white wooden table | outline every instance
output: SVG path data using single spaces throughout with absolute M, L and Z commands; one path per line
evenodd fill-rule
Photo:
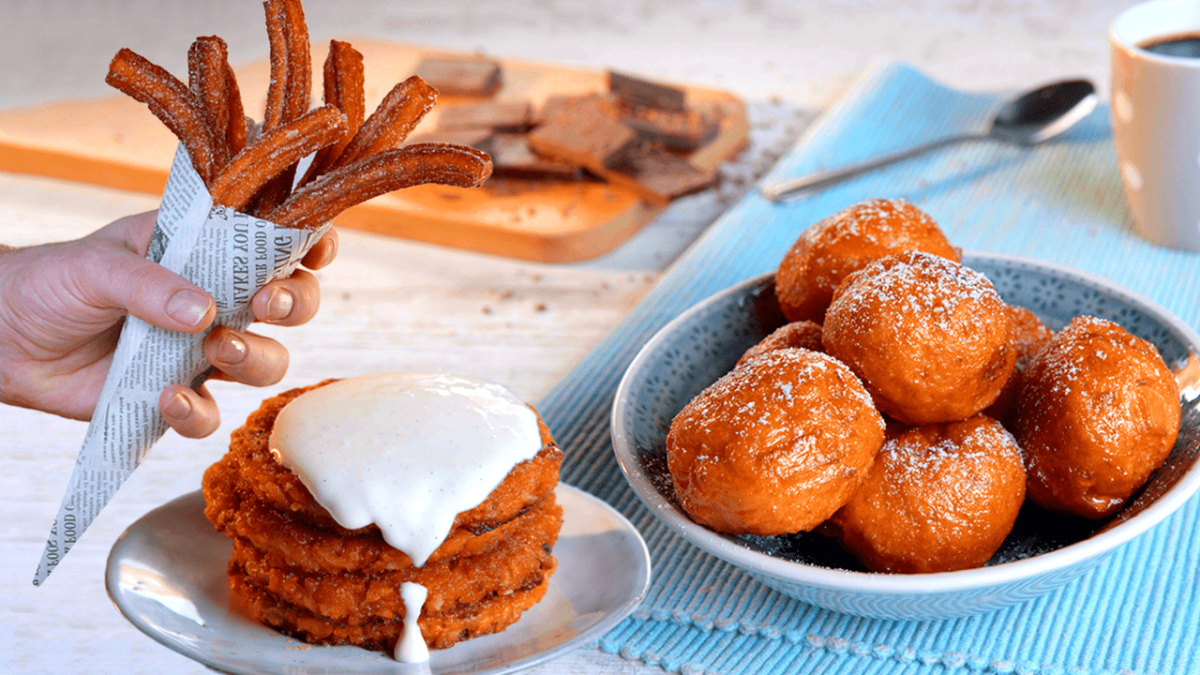
M 261 329 L 289 346 L 293 366 L 284 382 L 266 392 L 218 382 L 211 386 L 224 411 L 222 428 L 209 439 L 188 442 L 169 433 L 43 587 L 34 589 L 30 581 L 86 425 L 0 405 L 0 673 L 201 674 L 205 668 L 150 641 L 120 617 L 103 588 L 103 564 L 115 538 L 145 511 L 198 487 L 202 471 L 223 453 L 229 434 L 268 392 L 371 370 L 438 370 L 494 379 L 534 402 L 587 353 L 655 282 L 663 269 L 717 214 L 738 188 L 679 202 L 632 243 L 598 260 L 571 266 L 536 265 L 343 231 L 337 263 L 319 273 L 324 293 L 322 310 L 311 324 L 295 329 Z M 957 3 L 946 0 L 884 0 L 866 12 L 853 0 L 734 2 L 635 0 L 619 2 L 509 0 L 436 3 L 308 0 L 306 7 L 314 39 L 357 34 L 596 68 L 612 67 L 730 89 L 750 102 L 755 125 L 753 151 L 733 169 L 742 178 L 756 174 L 871 61 L 893 57 L 915 63 L 950 85 L 979 89 L 1014 89 L 1064 76 L 1088 75 L 1107 91 L 1106 25 L 1129 1 Z M 0 108 L 63 98 L 109 94 L 102 80 L 110 56 L 125 45 L 180 73 L 187 44 L 198 34 L 225 36 L 235 63 L 264 56 L 260 3 L 243 0 L 179 3 L 130 0 L 122 3 L 0 2 Z M 155 198 L 0 173 L 0 242 L 19 245 L 77 237 L 124 214 L 155 208 Z M 640 673 L 657 670 L 587 647 L 530 672 Z

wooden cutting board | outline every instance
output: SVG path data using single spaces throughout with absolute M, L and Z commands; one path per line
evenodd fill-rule
M 340 226 L 497 255 L 543 262 L 568 262 L 588 259 L 612 250 L 653 219 L 662 209 L 644 202 L 628 187 L 589 181 L 519 181 L 492 180 L 481 189 L 471 190 L 438 186 L 420 186 L 382 196 L 347 211 L 334 221 Z M 103 99 L 58 102 L 30 108 L 0 112 L 0 170 L 84 182 L 125 190 L 161 194 L 178 141 L 143 105 L 116 93 Z M 490 99 L 497 101 L 529 101 L 535 108 L 552 95 L 592 93 L 608 89 L 605 72 L 498 58 L 503 68 L 503 85 Z M 691 163 L 709 170 L 735 155 L 745 144 L 749 128 L 744 103 L 729 93 L 713 89 L 685 86 L 689 104 L 716 110 L 722 120 L 716 138 L 690 155 Z M 423 57 L 460 54 L 413 45 L 348 39 L 364 55 L 367 107 L 370 112 L 395 84 L 412 74 Z M 258 118 L 264 107 L 269 68 L 265 60 L 236 69 L 247 113 Z M 319 78 L 327 47 L 313 45 L 314 75 Z M 435 128 L 437 108 L 414 132 L 414 136 Z M 438 108 L 479 100 L 442 96 Z M 314 83 L 314 92 L 321 92 L 319 79 Z

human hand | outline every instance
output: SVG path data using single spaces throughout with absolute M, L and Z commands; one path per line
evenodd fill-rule
M 79 240 L 0 252 L 0 402 L 41 410 L 74 419 L 90 420 L 109 368 L 125 316 L 130 314 L 161 328 L 190 333 L 206 330 L 215 316 L 215 304 L 210 295 L 173 272 L 144 258 L 155 223 L 155 212 L 122 218 Z M 213 377 L 258 386 L 274 384 L 285 375 L 289 353 L 277 340 L 220 326 L 212 330 L 203 343 L 204 356 L 216 367 Z M 315 276 L 299 268 L 289 278 L 270 282 L 250 300 L 254 320 L 292 327 L 310 321 L 319 307 L 319 285 Z M 159 406 L 167 423 L 183 437 L 198 438 L 211 434 L 221 423 L 216 403 L 204 385 L 197 390 L 173 384 L 160 394 Z M 316 271 L 336 257 L 337 237 L 332 228 L 306 255 L 301 264 Z

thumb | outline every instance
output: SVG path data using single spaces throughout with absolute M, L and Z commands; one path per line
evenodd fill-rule
M 216 312 L 215 302 L 209 294 L 177 274 L 126 249 L 119 249 L 114 255 L 106 256 L 106 264 L 98 265 L 96 269 L 77 269 L 77 275 L 87 276 L 80 281 L 90 286 L 104 304 L 123 308 L 130 314 L 160 328 L 189 333 L 199 332 L 211 324 Z

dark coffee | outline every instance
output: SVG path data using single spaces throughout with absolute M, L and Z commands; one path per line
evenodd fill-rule
M 1138 45 L 1141 49 L 1160 55 L 1183 58 L 1200 58 L 1200 33 L 1184 33 L 1153 38 Z

